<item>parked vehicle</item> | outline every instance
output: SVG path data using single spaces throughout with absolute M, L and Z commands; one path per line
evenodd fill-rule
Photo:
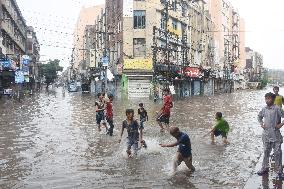
M 81 89 L 82 87 L 82 93 L 90 93 L 90 86 L 87 84 L 82 84 Z
M 71 92 L 77 92 L 78 90 L 76 83 L 70 83 L 68 86 L 68 91 Z

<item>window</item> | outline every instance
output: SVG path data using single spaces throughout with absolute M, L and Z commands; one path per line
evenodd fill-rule
M 145 29 L 145 27 L 146 17 L 145 19 L 146 11 L 144 10 L 134 10 L 134 29 Z
M 145 57 L 146 55 L 146 42 L 145 38 L 134 38 L 133 41 L 133 49 L 134 57 Z
M 173 19 L 172 20 L 172 28 L 175 30 L 177 30 L 177 20 Z

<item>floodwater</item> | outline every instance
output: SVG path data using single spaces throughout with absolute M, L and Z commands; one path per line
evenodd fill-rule
M 10 99 L 0 99 L 0 188 L 26 188 L 30 189 L 51 188 L 173 188 L 206 188 L 242 188 L 253 171 L 262 151 L 261 130 L 257 121 L 257 113 L 264 104 L 264 95 L 266 91 L 246 91 L 229 94 L 218 95 L 211 97 L 196 97 L 186 100 L 175 102 L 170 125 L 176 125 L 183 131 L 189 134 L 192 142 L 193 154 L 193 163 L 197 170 L 193 173 L 188 172 L 186 167 L 183 163 L 174 175 L 172 168 L 172 163 L 177 148 L 160 148 L 158 143 L 170 143 L 176 140 L 167 133 L 160 133 L 159 128 L 155 122 L 155 112 L 161 107 L 161 103 L 154 103 L 147 99 L 143 100 L 151 120 L 145 124 L 145 139 L 148 144 L 148 149 L 139 151 L 138 157 L 128 159 L 125 154 L 125 139 L 118 144 L 120 126 L 125 116 L 124 112 L 126 108 L 133 108 L 137 111 L 139 100 L 116 99 L 114 103 L 115 129 L 113 137 L 107 136 L 104 132 L 98 133 L 95 121 L 95 97 L 91 95 L 83 95 L 79 93 L 62 93 L 61 88 L 56 91 L 44 92 L 30 97 L 26 97 L 21 103 Z M 221 139 L 217 139 L 217 144 L 211 145 L 209 137 L 202 138 L 214 123 L 214 116 L 216 111 L 223 111 L 225 117 L 230 124 L 231 128 L 229 135 L 230 146 L 223 146 Z

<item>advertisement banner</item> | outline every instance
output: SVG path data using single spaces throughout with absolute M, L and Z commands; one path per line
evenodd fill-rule
M 22 70 L 25 76 L 28 75 L 29 75 L 29 67 L 28 66 L 24 66 L 23 65 Z
M 195 78 L 200 76 L 201 72 L 200 72 L 199 68 L 190 67 L 186 67 L 185 69 L 184 67 L 184 75 L 187 77 Z
M 25 79 L 23 71 L 19 71 L 21 70 L 15 72 L 15 83 L 20 84 L 20 83 L 24 83 Z
M 123 65 L 124 70 L 145 70 L 150 71 L 154 68 L 153 67 L 152 59 L 124 59 L 124 67 Z
M 30 62 L 30 57 L 27 55 L 23 55 L 22 58 L 22 64 L 24 65 L 28 65 Z
M 11 69 L 12 67 L 12 63 L 10 59 L 7 59 L 3 58 L 5 59 L 0 59 L 0 62 L 1 66 L 0 67 L 2 67 L 2 69 Z
M 94 68 L 98 67 L 97 63 L 96 62 L 96 50 L 94 49 L 90 49 L 90 68 Z
M 133 17 L 133 0 L 123 0 L 123 17 Z

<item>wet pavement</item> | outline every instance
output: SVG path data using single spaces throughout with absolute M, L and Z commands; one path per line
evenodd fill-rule
M 83 95 L 79 93 L 62 93 L 61 88 L 54 91 L 40 93 L 30 97 L 26 97 L 21 103 L 13 100 L 5 99 L 0 99 L 0 188 L 32 188 L 36 189 L 45 188 L 156 188 L 187 188 L 194 189 L 223 188 L 221 189 L 243 188 L 253 173 L 262 153 L 262 147 L 261 136 L 262 130 L 257 122 L 257 113 L 264 105 L 264 95 L 267 91 L 246 91 L 229 94 L 218 95 L 211 97 L 196 97 L 186 100 L 175 102 L 170 125 L 176 125 L 189 134 L 192 142 L 193 154 L 193 163 L 197 170 L 191 175 L 184 164 L 180 166 L 177 173 L 172 173 L 172 162 L 177 148 L 160 148 L 158 144 L 176 141 L 167 133 L 160 133 L 154 117 L 156 111 L 162 106 L 158 103 L 154 103 L 147 99 L 143 101 L 150 117 L 145 126 L 145 139 L 148 144 L 148 149 L 140 151 L 137 158 L 128 159 L 125 154 L 125 139 L 119 144 L 119 132 L 122 122 L 125 118 L 124 112 L 126 108 L 138 108 L 139 100 L 128 100 L 124 98 L 117 99 L 114 103 L 115 117 L 115 128 L 113 137 L 107 136 L 104 132 L 98 133 L 95 121 L 95 97 L 89 94 Z M 224 111 L 225 118 L 230 123 L 231 129 L 229 136 L 230 145 L 224 146 L 220 138 L 216 145 L 211 145 L 209 137 L 203 138 L 204 135 L 214 123 L 214 116 L 217 111 Z M 251 188 L 258 188 L 258 183 Z

